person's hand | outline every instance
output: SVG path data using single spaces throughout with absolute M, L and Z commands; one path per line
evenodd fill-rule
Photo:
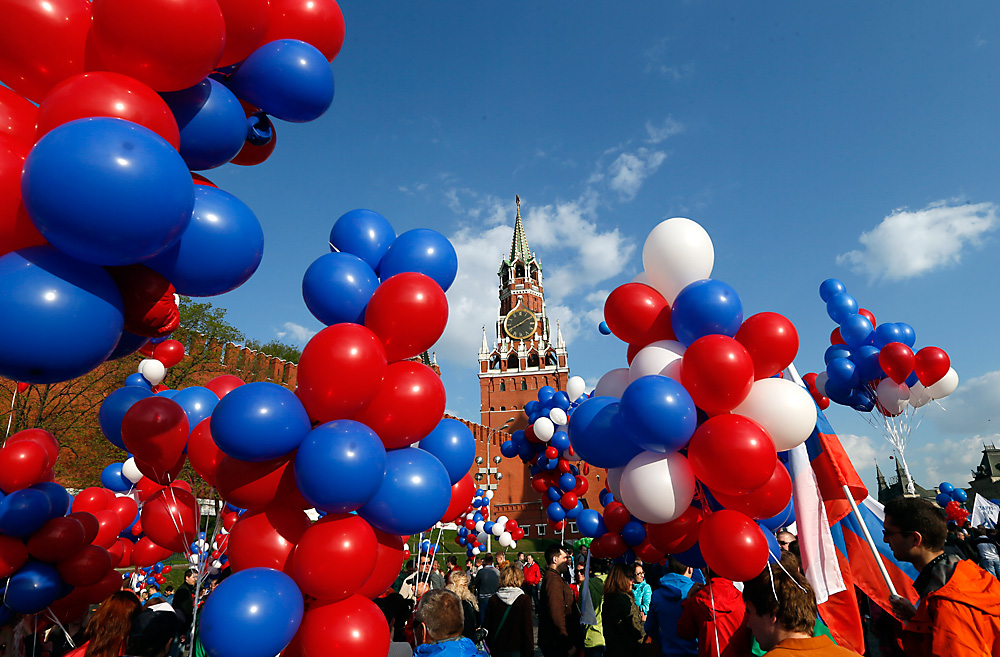
M 911 619 L 916 614 L 916 607 L 907 599 L 897 595 L 889 595 L 889 602 L 894 613 L 900 620 L 907 621 Z

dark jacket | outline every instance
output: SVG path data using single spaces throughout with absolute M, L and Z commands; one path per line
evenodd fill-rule
M 690 577 L 674 573 L 667 573 L 659 581 L 659 587 L 653 592 L 644 629 L 654 642 L 659 646 L 664 657 L 678 657 L 698 654 L 697 640 L 681 639 L 678 635 L 678 621 L 682 612 L 682 602 L 694 584 Z
M 491 565 L 483 568 L 476 574 L 474 582 L 475 594 L 480 598 L 488 598 L 497 592 L 499 588 L 499 573 L 498 569 Z
M 491 653 L 519 651 L 522 657 L 532 657 L 534 650 L 532 607 L 531 598 L 520 589 L 505 587 L 491 597 L 486 607 L 483 626 L 488 632 L 486 641 Z M 509 612 L 501 628 L 500 623 L 509 608 Z
M 193 617 L 194 599 L 194 591 L 188 584 L 182 583 L 175 591 L 172 605 L 175 610 L 181 614 L 184 619 L 183 624 L 183 634 L 189 633 Z
M 645 637 L 639 610 L 630 593 L 617 592 L 604 595 L 602 603 L 602 620 L 605 643 L 605 657 L 628 657 L 636 654 Z
M 547 568 L 543 576 L 538 606 L 538 643 L 545 656 L 566 654 L 570 648 L 581 644 L 580 637 L 579 613 L 571 588 L 555 570 Z

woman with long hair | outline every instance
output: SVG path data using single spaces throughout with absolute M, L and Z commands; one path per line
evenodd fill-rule
M 473 641 L 478 625 L 479 610 L 476 598 L 469 589 L 469 579 L 468 575 L 460 571 L 456 571 L 451 574 L 450 580 L 445 588 L 455 593 L 461 599 L 464 616 L 464 624 L 463 635 Z
M 141 611 L 141 605 L 136 595 L 132 591 L 122 590 L 114 593 L 103 602 L 90 619 L 84 634 L 86 642 L 68 654 L 64 657 L 118 657 L 124 654 L 133 618 Z
M 606 646 L 605 657 L 624 657 L 637 654 L 645 637 L 641 615 L 632 595 L 632 582 L 624 565 L 614 564 L 604 584 L 602 603 L 602 612 L 603 632 Z
M 524 574 L 521 568 L 508 563 L 501 571 L 498 592 L 491 597 L 486 605 L 484 627 L 488 632 L 486 642 L 493 657 L 532 657 L 534 650 L 532 607 L 531 597 L 523 592 Z

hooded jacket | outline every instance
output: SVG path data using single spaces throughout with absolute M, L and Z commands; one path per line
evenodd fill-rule
M 735 587 L 732 581 L 719 577 L 711 577 L 707 585 L 682 602 L 682 612 L 678 622 L 677 634 L 680 638 L 689 640 L 698 639 L 698 654 L 702 657 L 733 657 L 750 655 L 750 638 L 743 623 L 745 614 L 745 606 L 740 593 Z
M 415 657 L 487 657 L 487 653 L 478 650 L 473 642 L 465 637 L 456 637 L 458 638 L 449 639 L 436 643 L 423 644 L 418 646 L 413 653 Z
M 904 625 L 903 644 L 907 657 L 934 656 L 967 657 L 981 657 L 985 655 L 1000 655 L 1000 581 L 968 560 L 962 560 L 954 564 L 954 572 L 941 587 L 921 598 L 916 614 Z
M 667 573 L 659 580 L 660 586 L 652 595 L 645 627 L 646 634 L 659 646 L 664 657 L 678 657 L 698 654 L 697 641 L 679 638 L 678 633 L 678 621 L 682 612 L 682 602 L 694 584 L 690 578 L 677 573 Z

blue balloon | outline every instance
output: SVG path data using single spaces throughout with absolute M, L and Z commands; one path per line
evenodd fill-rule
M 574 450 L 581 459 L 596 467 L 607 468 L 622 467 L 643 450 L 632 442 L 621 420 L 618 398 L 601 396 L 592 398 L 578 407 L 570 420 L 569 435 Z
M 673 555 L 675 559 L 684 565 L 695 569 L 706 568 L 707 564 L 702 555 L 700 549 L 700 545 L 696 542 L 691 548 L 681 553 Z
M 458 261 L 454 247 L 442 234 L 429 229 L 415 229 L 403 233 L 396 238 L 385 253 L 380 266 L 380 277 L 383 281 L 398 273 L 407 272 L 417 272 L 425 274 L 437 282 L 444 291 L 448 290 L 457 275 Z
M 501 454 L 504 458 L 514 458 L 518 456 L 518 445 L 512 440 L 507 440 L 502 443 L 500 448 Z
M 663 453 L 675 452 L 688 443 L 697 426 L 697 416 L 695 404 L 684 386 L 669 377 L 657 375 L 639 377 L 627 386 L 621 397 L 620 412 L 623 424 L 630 434 L 633 443 L 645 450 Z
M 837 383 L 828 380 L 825 386 L 826 396 L 833 401 L 841 405 L 849 406 L 853 404 L 852 397 L 853 389 Z
M 546 385 L 538 389 L 537 395 L 538 401 L 544 405 L 555 395 L 556 391 L 554 387 Z
M 880 349 L 893 342 L 902 342 L 904 337 L 903 331 L 901 331 L 898 325 L 894 323 L 884 323 L 875 328 L 874 345 Z
M 211 417 L 211 432 L 218 448 L 228 455 L 244 461 L 259 462 L 270 460 L 294 451 L 311 431 L 311 423 L 305 409 L 293 392 L 276 384 L 267 382 L 255 382 L 236 387 L 217 403 Z
M 179 91 L 160 93 L 172 112 L 180 130 L 180 154 L 189 168 L 196 171 L 214 168 L 227 163 L 240 152 L 247 138 L 248 130 L 246 115 L 239 101 L 233 93 L 221 83 L 210 78 L 206 78 L 194 86 Z
M 772 531 L 767 529 L 763 522 L 757 522 L 758 525 L 768 544 L 768 563 L 778 563 L 782 553 L 781 548 L 777 541 L 776 537 Z
M 878 361 L 880 350 L 872 345 L 865 345 L 851 353 L 850 359 L 855 365 L 859 376 L 862 381 L 867 381 L 884 378 L 884 374 Z
M 947 506 L 953 500 L 950 494 L 941 492 L 936 495 L 935 499 L 939 506 L 943 508 Z
M 855 365 L 849 358 L 835 358 L 827 365 L 828 383 L 832 383 L 836 386 L 840 386 L 848 388 L 854 388 L 859 385 L 860 379 Z
M 850 405 L 856 410 L 862 412 L 869 412 L 874 409 L 876 401 L 874 394 L 869 390 L 865 388 L 859 388 L 852 391 Z
M 180 391 L 173 389 L 160 390 L 157 394 L 156 392 L 157 396 L 164 397 L 169 399 L 173 399 Z
M 356 209 L 343 214 L 333 225 L 330 235 L 330 244 L 331 250 L 354 255 L 367 263 L 372 270 L 379 272 L 382 258 L 396 237 L 395 231 L 388 220 L 379 213 L 365 209 Z
M 98 117 L 75 120 L 57 127 L 40 139 L 27 156 L 21 181 L 23 200 L 34 224 L 50 244 L 74 258 L 100 265 L 125 265 L 140 262 L 163 251 L 178 239 L 190 220 L 193 202 L 194 186 L 185 162 L 169 143 L 152 131 L 135 123 L 115 118 Z
M 144 263 L 168 279 L 175 287 L 178 294 L 193 296 L 215 296 L 237 288 L 250 278 L 260 264 L 263 252 L 263 231 L 254 213 L 241 201 L 233 195 L 214 187 L 199 185 L 195 193 L 194 208 L 190 223 L 177 242 L 162 253 Z
M 955 490 L 955 486 L 948 482 L 941 482 L 938 487 L 939 492 L 949 494 Z
M 485 523 L 484 521 L 483 531 L 488 534 L 492 533 L 493 526 L 496 524 L 492 521 L 486 521 Z
M 561 453 L 571 446 L 570 440 L 568 434 L 564 431 L 556 431 L 548 443 L 555 448 Z
M 578 501 L 575 507 L 566 511 L 566 518 L 569 520 L 576 520 L 580 514 L 584 509 L 582 502 Z
M 643 542 L 646 536 L 646 531 L 642 523 L 635 520 L 630 520 L 622 529 L 620 533 L 622 537 L 629 546 L 636 546 Z
M 151 391 L 152 385 L 143 375 L 137 372 L 126 377 L 124 384 L 127 387 L 137 387 L 146 389 Z
M 832 345 L 826 349 L 824 356 L 824 362 L 828 365 L 833 360 L 837 358 L 850 358 L 854 353 L 844 344 L 835 344 L 837 345 Z
M 563 410 L 567 410 L 570 408 L 571 402 L 568 395 L 565 391 L 557 391 L 553 396 L 550 401 L 554 408 L 559 408 Z
M 357 510 L 372 498 L 379 489 L 385 476 L 386 452 L 383 444 L 376 434 L 364 424 L 351 420 L 338 420 L 319 425 L 308 434 L 299 447 L 295 461 L 295 478 L 300 491 L 307 501 L 319 509 L 330 512 L 341 513 Z
M 599 332 L 603 335 L 610 335 L 611 331 L 606 321 L 600 321 L 598 328 Z
M 214 408 L 219 402 L 219 397 L 213 392 L 207 388 L 198 386 L 191 386 L 178 391 L 173 397 L 174 401 L 182 407 L 188 419 L 189 427 L 191 431 L 202 421 L 210 417 Z
M 51 504 L 50 518 L 59 517 L 66 515 L 72 503 L 72 498 L 65 488 L 59 484 L 54 482 L 41 482 L 30 487 L 31 489 L 39 491 L 45 494 Z
M 671 309 L 671 325 L 678 340 L 687 347 L 699 338 L 712 334 L 721 334 L 734 337 L 743 321 L 743 312 L 741 300 L 735 290 L 724 282 L 712 279 L 703 279 L 692 283 L 682 289 L 675 299 Z
M 478 512 L 473 514 L 473 520 L 476 524 L 477 523 L 483 520 L 483 515 Z
M 546 512 L 547 518 L 553 522 L 558 522 L 564 520 L 566 516 L 566 510 L 557 502 L 551 502 L 546 508 Z
M 602 489 L 599 494 L 599 501 L 602 507 L 606 507 L 610 502 L 614 500 L 613 494 L 610 490 Z
M 912 387 L 916 383 L 917 383 L 919 379 L 916 372 L 911 372 L 905 381 L 905 382 L 908 387 Z M 884 378 L 884 371 L 882 375 Z
M 406 535 L 417 533 L 427 529 L 439 521 L 449 506 L 451 494 L 451 486 L 447 471 L 440 461 L 428 452 L 413 447 L 389 451 L 386 456 L 385 480 L 373 498 L 358 510 L 358 514 L 376 528 L 391 534 Z
M 527 415 L 531 415 L 535 413 L 539 406 L 538 400 L 533 400 L 525 403 L 523 410 Z
M 122 463 L 112 463 L 104 468 L 100 477 L 102 486 L 114 492 L 118 492 L 122 493 L 127 492 L 131 489 L 132 483 L 123 477 L 122 472 Z
M 871 323 L 866 316 L 858 314 L 852 314 L 845 318 L 840 325 L 841 336 L 847 344 L 849 346 L 854 349 L 870 343 L 873 338 L 873 328 Z
M 47 522 L 52 516 L 52 503 L 47 494 L 43 491 L 31 488 L 11 492 L 0 501 L 0 533 L 20 538 L 28 536 Z
M 579 531 L 584 537 L 597 538 L 606 532 L 603 519 L 600 513 L 593 509 L 585 509 L 579 513 L 576 521 Z
M 536 445 L 527 441 L 523 441 L 518 446 L 518 455 L 523 461 L 528 462 L 537 454 Z
M 249 56 L 229 79 L 227 84 L 238 96 L 275 118 L 291 122 L 307 122 L 317 119 L 325 113 L 332 103 L 335 91 L 334 79 L 330 65 L 325 56 L 312 45 L 293 39 L 280 39 L 261 46 Z
M 554 486 L 549 486 L 546 491 L 546 495 L 549 500 L 553 502 L 558 502 L 561 498 L 563 494 L 559 488 Z
M 901 339 L 899 341 L 912 348 L 916 341 L 915 329 L 908 324 L 901 322 L 894 323 L 895 324 L 900 334 Z
M 830 278 L 822 282 L 819 289 L 820 297 L 824 303 L 829 302 L 830 299 L 837 294 L 846 293 L 846 287 L 840 280 Z
M 435 456 L 447 469 L 452 486 L 459 481 L 469 472 L 475 458 L 476 443 L 471 431 L 463 422 L 450 418 L 446 418 L 441 420 L 432 432 L 419 441 L 419 447 Z
M 282 651 L 295 635 L 301 622 L 304 609 L 302 594 L 292 578 L 280 571 L 268 568 L 250 568 L 233 574 L 218 585 L 206 601 L 199 617 L 199 639 L 210 657 L 272 657 Z
M 52 565 L 34 560 L 28 560 L 8 581 L 3 603 L 17 613 L 26 614 L 36 613 L 42 611 L 62 595 L 63 583 L 56 570 Z
M 102 403 L 98 415 L 99 424 L 102 432 L 109 442 L 121 449 L 126 450 L 121 433 L 121 425 L 126 412 L 138 401 L 155 395 L 147 388 L 134 385 L 129 385 L 126 379 L 126 386 L 118 389 L 109 394 Z M 128 377 L 137 376 L 142 377 L 139 373 Z
M 965 490 L 959 488 L 955 488 L 955 490 L 950 494 L 952 499 L 957 502 L 962 503 L 966 502 L 968 498 Z
M 64 254 L 49 246 L 37 246 L 0 255 L 0 304 L 5 318 L 0 324 L 0 375 L 13 380 L 37 384 L 59 382 L 79 377 L 103 363 L 118 344 L 124 322 L 122 298 L 112 278 L 100 267 L 82 262 Z M 64 198 L 63 186 L 58 193 L 48 192 L 50 197 Z
M 845 292 L 833 295 L 827 302 L 827 312 L 831 319 L 839 325 L 850 315 L 858 313 L 858 305 L 856 299 Z
M 144 336 L 136 335 L 127 331 L 123 331 L 115 347 L 112 352 L 107 358 L 107 360 L 116 360 L 132 354 L 139 350 L 149 340 Z
M 784 527 L 791 525 L 795 519 L 794 507 L 793 500 L 790 500 L 785 509 L 773 517 L 766 519 L 760 521 L 760 524 L 768 530 L 768 532 L 775 532 Z
M 577 484 L 576 478 L 571 472 L 561 473 L 558 479 L 558 487 L 564 491 L 573 491 Z
M 363 324 L 367 305 L 379 282 L 374 270 L 363 260 L 349 253 L 340 252 L 322 255 L 309 266 L 304 276 L 302 284 L 302 294 L 308 309 L 322 324 L 331 325 L 341 323 Z

